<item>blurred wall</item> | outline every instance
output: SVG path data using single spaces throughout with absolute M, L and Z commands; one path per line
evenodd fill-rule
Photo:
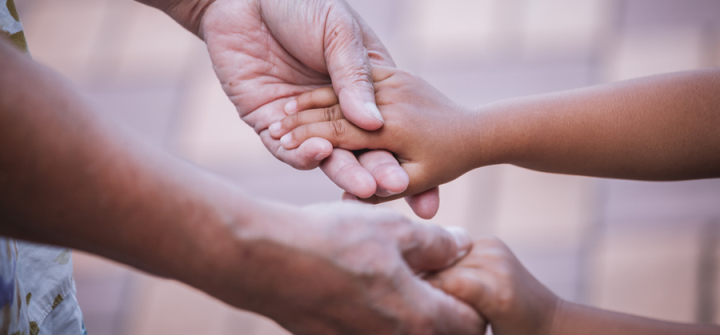
M 491 166 L 474 171 L 442 187 L 441 211 L 432 223 L 465 226 L 474 236 L 497 235 L 508 243 L 531 272 L 563 298 L 620 311 L 677 321 L 717 323 L 720 317 L 720 278 L 717 274 L 720 212 L 720 180 L 667 183 L 633 182 L 544 174 L 509 166 Z M 473 106 L 501 99 L 579 87 L 657 73 L 720 66 L 720 1 L 706 0 L 348 0 L 384 41 L 399 66 L 419 74 L 458 103 Z M 337 200 L 342 192 L 319 171 L 296 171 L 271 157 L 252 130 L 240 120 L 215 79 L 203 43 L 156 10 L 129 1 L 111 0 L 22 0 L 17 3 L 34 58 L 61 73 L 87 93 L 101 111 L 155 145 L 224 176 L 256 195 L 299 205 Z M 232 309 L 196 291 L 175 282 L 154 278 L 96 257 L 75 252 L 78 298 L 83 306 L 89 333 L 99 335 L 203 333 L 208 334 L 285 334 L 269 320 Z M 413 216 L 402 200 L 385 205 Z

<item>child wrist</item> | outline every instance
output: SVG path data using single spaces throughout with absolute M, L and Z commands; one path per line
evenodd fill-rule
M 471 163 L 470 170 L 490 165 L 499 164 L 503 162 L 500 156 L 502 150 L 498 150 L 497 128 L 489 110 L 484 106 L 469 110 L 470 121 L 466 123 L 472 128 L 465 132 L 469 135 L 467 141 L 470 145 L 466 146 L 466 157 L 470 157 Z

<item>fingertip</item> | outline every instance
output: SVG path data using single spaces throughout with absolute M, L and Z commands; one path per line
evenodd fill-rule
M 292 132 L 291 132 L 284 135 L 280 138 L 280 142 L 284 149 L 285 148 L 287 150 L 293 149 L 294 148 L 292 144 L 293 140 Z
M 299 148 L 303 155 L 313 159 L 316 161 L 321 161 L 331 155 L 333 148 L 331 143 L 325 139 L 321 138 L 314 137 L 309 139 L 308 139 L 301 144 Z
M 354 195 L 358 198 L 367 198 L 373 196 L 377 188 L 377 184 L 371 174 L 358 165 L 354 171 L 343 171 L 344 175 L 337 176 L 337 178 L 341 179 L 340 185 L 345 191 Z
M 364 105 L 366 112 L 371 116 L 375 118 L 383 124 L 385 122 L 375 102 L 366 102 Z
M 371 196 L 375 193 L 377 186 L 375 180 L 371 174 L 357 162 L 357 158 L 351 152 L 341 149 L 336 148 L 328 158 L 324 160 L 320 166 L 324 173 L 337 185 L 342 189 L 360 198 L 366 198 Z
M 340 94 L 340 103 L 344 116 L 355 125 L 365 130 L 371 131 L 379 129 L 384 125 L 384 119 L 377 106 L 374 99 L 374 89 L 366 94 L 362 92 L 353 92 L 349 89 L 342 90 Z M 369 82 L 368 84 L 372 90 L 372 87 Z M 367 95 L 367 97 L 363 97 L 363 95 Z
M 298 111 L 298 104 L 297 100 L 293 98 L 285 104 L 284 109 L 284 111 L 287 115 L 292 114 Z
M 270 134 L 273 138 L 277 138 L 280 137 L 282 128 L 282 121 L 277 121 L 269 126 L 268 129 Z
M 435 187 L 427 191 L 411 196 L 405 198 L 406 201 L 416 215 L 421 218 L 428 220 L 433 218 L 438 212 L 440 203 L 439 194 L 439 187 Z
M 406 171 L 398 164 L 386 164 L 380 168 L 373 171 L 373 175 L 376 179 L 378 186 L 378 191 L 375 193 L 380 197 L 387 197 L 401 193 L 405 191 L 409 185 L 409 177 Z
M 371 172 L 377 183 L 378 189 L 375 194 L 379 197 L 389 197 L 403 192 L 408 188 L 409 182 L 409 176 L 403 167 L 399 164 L 397 160 L 390 152 L 382 150 L 373 150 L 362 154 L 358 159 L 361 165 Z
M 455 241 L 458 252 L 456 258 L 454 262 L 459 260 L 466 256 L 469 252 L 473 246 L 471 237 L 470 236 L 466 229 L 458 226 L 447 226 L 449 227 L 444 227 L 453 237 Z
M 315 155 L 314 159 L 319 162 L 324 160 L 325 159 L 330 156 L 332 150 L 328 150 L 330 151 L 322 152 L 321 152 L 316 155 Z
M 343 192 L 342 197 L 341 195 L 341 200 L 347 202 L 360 202 L 360 201 L 357 196 L 354 195 L 347 192 Z

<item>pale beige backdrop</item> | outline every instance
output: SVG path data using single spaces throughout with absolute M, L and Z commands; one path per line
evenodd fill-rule
M 716 225 L 720 224 L 720 180 L 676 183 L 646 183 L 602 180 L 537 173 L 509 166 L 495 166 L 477 170 L 441 188 L 442 206 L 434 224 L 465 226 L 475 236 L 494 234 L 506 240 L 532 272 L 559 295 L 567 299 L 636 314 L 688 322 L 719 322 L 720 284 Z M 572 88 L 652 74 L 720 65 L 720 1 L 703 0 L 349 0 L 389 47 L 399 66 L 419 74 L 459 103 L 473 106 L 505 98 Z M 127 0 L 17 0 L 32 55 L 81 87 L 102 111 L 147 139 L 150 143 L 221 174 L 259 196 L 300 205 L 338 199 L 341 192 L 318 171 L 300 172 L 283 165 L 267 152 L 251 129 L 241 122 L 216 81 L 202 43 L 158 11 Z M 78 298 L 83 306 L 90 335 L 235 334 L 284 334 L 272 321 L 232 309 L 196 291 L 175 282 L 153 278 L 98 258 L 75 252 Z M 386 205 L 412 215 L 403 201 Z

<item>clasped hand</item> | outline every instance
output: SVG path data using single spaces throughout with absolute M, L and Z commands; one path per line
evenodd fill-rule
M 408 176 L 391 154 L 386 151 L 371 151 L 357 157 L 350 151 L 334 148 L 330 142 L 321 138 L 313 138 L 290 150 L 282 146 L 278 140 L 269 135 L 268 127 L 298 109 L 294 97 L 317 88 L 331 85 L 348 120 L 362 129 L 375 130 L 383 126 L 384 121 L 376 106 L 370 71 L 371 65 L 395 67 L 392 58 L 374 33 L 343 0 L 284 1 L 280 0 L 252 0 L 248 1 L 218 0 L 207 6 L 200 27 L 200 34 L 206 42 L 217 75 L 225 91 L 244 121 L 255 129 L 269 151 L 279 159 L 298 169 L 311 169 L 319 166 L 339 187 L 363 199 L 373 195 L 388 196 L 407 191 Z M 436 190 L 410 199 L 411 206 L 422 217 L 431 218 L 438 209 L 438 194 Z

